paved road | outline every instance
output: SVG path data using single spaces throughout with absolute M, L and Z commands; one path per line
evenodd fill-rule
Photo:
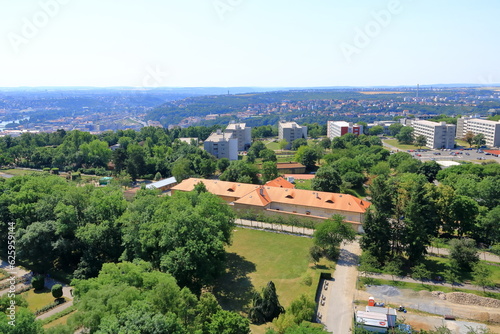
M 323 316 L 322 320 L 328 331 L 334 334 L 346 334 L 351 332 L 353 313 L 353 303 L 356 286 L 357 268 L 358 258 L 361 253 L 358 241 L 348 244 L 344 244 L 341 248 L 339 259 L 334 274 L 334 281 L 329 284 L 327 301 L 327 309 Z
M 481 251 L 480 253 L 479 251 L 479 256 L 480 260 L 483 260 L 491 262 L 500 263 L 500 257 L 494 254 L 489 253 L 487 252 Z M 448 256 L 449 254 L 449 250 L 445 248 L 428 247 L 427 250 L 429 254 L 445 255 Z

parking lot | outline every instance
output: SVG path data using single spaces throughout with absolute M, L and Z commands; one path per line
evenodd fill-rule
M 475 149 L 445 149 L 441 150 L 433 149 L 424 149 L 420 150 L 408 150 L 408 153 L 412 154 L 414 157 L 419 159 L 423 162 L 433 160 L 461 161 L 465 161 L 480 162 L 483 160 L 492 160 L 496 161 L 500 163 L 500 158 L 490 154 L 481 150 L 479 152 Z

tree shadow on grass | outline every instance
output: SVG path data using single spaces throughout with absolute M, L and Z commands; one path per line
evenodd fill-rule
M 226 273 L 219 278 L 214 288 L 213 292 L 223 309 L 234 311 L 246 311 L 251 301 L 255 291 L 254 287 L 247 275 L 256 271 L 256 267 L 254 263 L 248 261 L 243 257 L 235 253 L 227 253 L 227 266 Z

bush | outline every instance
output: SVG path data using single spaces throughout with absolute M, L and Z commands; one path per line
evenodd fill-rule
M 450 258 L 462 271 L 466 271 L 468 272 L 472 271 L 473 265 L 479 261 L 479 257 L 478 252 L 476 248 L 475 241 L 471 239 L 454 239 L 450 241 L 450 247 L 449 254 Z
M 57 284 L 53 286 L 51 290 L 52 294 L 55 299 L 61 298 L 63 294 L 63 289 L 61 284 Z
M 35 291 L 42 290 L 44 289 L 45 281 L 45 280 L 44 276 L 37 276 L 33 278 L 31 283 Z

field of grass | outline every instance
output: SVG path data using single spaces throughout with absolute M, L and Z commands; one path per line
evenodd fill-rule
M 42 172 L 31 171 L 33 170 L 15 169 L 1 169 L 0 172 L 2 173 L 18 176 L 35 173 L 40 173 Z
M 234 233 L 233 245 L 228 248 L 228 270 L 216 285 L 214 292 L 222 306 L 226 309 L 244 312 L 248 311 L 254 291 L 261 291 L 269 281 L 273 281 L 276 287 L 280 302 L 284 307 L 288 307 L 292 301 L 302 294 L 314 297 L 318 280 L 321 272 L 331 272 L 334 266 L 333 262 L 324 259 L 316 266 L 309 262 L 308 250 L 312 245 L 312 239 L 307 238 L 241 228 L 237 228 Z M 312 284 L 307 285 L 304 279 L 308 276 L 312 279 Z
M 266 142 L 266 146 L 267 148 L 272 150 L 275 151 L 280 150 L 280 148 L 278 142 L 272 141 L 268 141 L 270 142 Z
M 32 289 L 22 294 L 22 297 L 25 298 L 28 304 L 28 308 L 32 311 L 34 311 L 54 302 L 55 300 L 50 290 L 46 289 L 43 290 L 39 292 L 35 292 L 34 289 Z
M 382 141 L 386 143 L 389 145 L 391 145 L 398 148 L 398 149 L 406 151 L 407 150 L 414 150 L 419 149 L 419 147 L 412 145 L 399 144 L 397 139 L 387 139 Z M 424 148 L 426 147 L 422 147 L 420 148 Z
M 312 179 L 310 180 L 297 180 L 299 179 L 295 180 L 295 185 L 297 189 L 313 190 L 312 189 Z

